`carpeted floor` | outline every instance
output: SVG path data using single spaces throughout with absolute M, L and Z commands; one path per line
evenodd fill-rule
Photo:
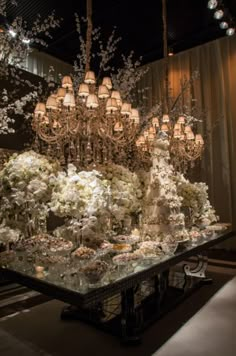
M 64 304 L 58 301 L 45 299 L 40 295 L 32 295 L 33 298 L 40 298 L 32 304 L 31 297 L 25 299 L 25 304 L 17 307 L 17 302 L 7 306 L 1 306 L 5 298 L 0 292 L 0 313 L 2 313 L 2 318 L 0 315 L 0 356 L 16 356 L 20 353 L 24 356 L 41 355 L 50 356 L 90 356 L 98 354 L 105 356 L 123 356 L 127 355 L 134 356 L 150 356 L 184 324 L 188 320 L 229 280 L 236 274 L 236 270 L 233 264 L 225 267 L 220 267 L 216 265 L 209 266 L 209 277 L 213 277 L 214 281 L 213 285 L 206 285 L 197 290 L 187 299 L 144 332 L 141 346 L 130 348 L 121 346 L 119 340 L 92 327 L 80 322 L 60 321 L 60 313 Z M 23 290 L 23 293 L 29 293 L 32 291 L 27 291 Z M 9 309 L 6 314 L 6 307 Z

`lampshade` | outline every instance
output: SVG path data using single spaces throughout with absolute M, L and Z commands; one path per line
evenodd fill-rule
M 121 113 L 122 115 L 126 115 L 130 116 L 131 114 L 131 104 L 125 102 L 124 104 L 123 102 L 121 109 Z
M 106 106 L 106 110 L 107 114 L 109 114 L 118 110 L 118 106 L 116 101 L 117 100 L 113 98 L 109 98 L 107 101 Z
M 201 134 L 196 134 L 195 139 L 196 144 L 198 144 L 203 145 L 204 143 L 204 141 Z
M 111 98 L 115 98 L 119 107 L 120 105 L 121 107 L 122 103 L 121 97 L 119 91 L 112 91 L 111 96 Z
M 109 97 L 109 92 L 106 86 L 104 85 L 100 85 L 98 89 L 98 97 L 101 99 L 105 99 Z
M 178 124 L 184 124 L 185 122 L 185 117 L 181 115 L 181 117 L 180 115 L 177 121 Z
M 46 107 L 47 109 L 56 110 L 57 108 L 57 98 L 56 100 L 57 96 L 53 94 L 49 96 L 46 103 Z
M 118 132 L 122 132 L 123 130 L 123 124 L 120 122 L 116 122 L 116 124 L 114 126 L 114 131 Z
M 81 84 L 80 84 L 78 92 L 79 97 L 87 97 L 89 94 L 89 88 L 88 84 L 84 83 L 83 83 Z
M 148 141 L 152 142 L 153 140 L 154 142 L 155 137 L 156 136 L 152 133 L 149 133 L 148 137 Z
M 70 76 L 64 76 L 62 79 L 62 87 L 68 89 L 72 89 L 73 85 L 72 81 Z
M 166 132 L 170 131 L 169 130 L 168 126 L 166 124 L 162 124 L 161 127 L 161 131 Z
M 187 140 L 194 140 L 195 137 L 193 132 L 188 132 L 186 135 Z
M 145 137 L 144 136 L 140 136 L 139 139 L 140 144 L 144 144 L 145 142 Z
M 37 104 L 35 108 L 34 113 L 36 115 L 44 116 L 43 115 L 45 114 L 46 110 L 45 104 L 40 102 L 38 103 Z
M 137 109 L 131 109 L 131 119 L 137 124 L 138 124 L 140 120 L 139 115 L 139 113 Z
M 57 92 L 57 101 L 59 101 L 63 100 L 66 94 L 66 88 L 59 88 Z
M 94 84 L 96 83 L 95 74 L 93 71 L 88 71 L 85 76 L 84 82 L 87 84 Z
M 159 127 L 159 121 L 158 117 L 153 117 L 152 120 L 152 125 L 155 127 Z
M 192 128 L 191 127 L 187 125 L 186 127 L 185 125 L 184 132 L 185 134 L 192 133 Z
M 112 85 L 111 78 L 109 77 L 104 77 L 102 83 L 102 85 L 105 85 L 109 90 L 112 89 Z
M 162 118 L 162 122 L 165 123 L 169 122 L 170 121 L 169 116 L 168 114 L 164 114 Z
M 174 136 L 173 134 L 174 138 L 181 138 L 181 134 L 180 130 L 176 129 L 178 130 L 174 130 Z
M 87 99 L 86 104 L 87 108 L 92 109 L 94 109 L 98 107 L 99 105 L 97 96 L 94 94 L 89 94 L 87 97 Z
M 156 132 L 155 128 L 154 127 L 150 127 L 148 131 L 150 135 L 151 134 L 155 134 Z
M 68 94 L 67 92 L 63 101 L 63 105 L 67 107 L 71 108 L 75 107 L 75 99 L 73 94 L 69 92 Z
M 179 123 L 178 123 L 174 125 L 174 131 L 182 129 L 181 128 L 181 127 Z

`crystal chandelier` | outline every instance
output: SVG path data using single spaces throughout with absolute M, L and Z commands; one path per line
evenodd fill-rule
M 91 0 L 87 0 L 87 17 L 88 23 L 86 40 L 86 64 L 84 82 L 80 84 L 78 88 L 74 88 L 71 77 L 67 76 L 63 77 L 61 86 L 56 93 L 52 93 L 48 98 L 46 103 L 39 102 L 35 107 L 32 125 L 33 129 L 36 133 L 36 145 L 39 147 L 43 143 L 47 145 L 47 154 L 58 158 L 62 164 L 74 163 L 79 167 L 83 167 L 93 163 L 98 164 L 102 164 L 108 161 L 117 161 L 136 139 L 139 128 L 139 113 L 137 109 L 132 108 L 130 103 L 122 101 L 120 93 L 116 90 L 112 90 L 112 83 L 110 77 L 104 77 L 101 83 L 96 83 L 95 74 L 89 67 L 89 63 L 91 43 L 92 24 L 91 19 Z
M 165 99 L 161 106 L 163 108 L 162 113 L 158 116 L 151 117 L 145 129 L 136 141 L 136 145 L 139 149 L 141 156 L 146 157 L 153 152 L 154 143 L 157 138 L 161 138 L 167 140 L 169 144 L 169 149 L 171 161 L 176 170 L 186 172 L 190 163 L 191 167 L 197 159 L 200 158 L 203 152 L 204 145 L 204 141 L 201 134 L 194 134 L 194 132 L 191 115 L 184 113 L 184 108 L 185 106 L 183 102 L 180 109 L 177 106 L 178 99 L 182 96 L 182 102 L 184 99 L 184 92 L 192 82 L 191 78 L 183 87 L 179 96 L 174 100 L 174 104 L 170 106 L 169 89 L 169 78 L 168 57 L 167 34 L 166 0 L 162 0 L 163 34 L 164 53 L 165 63 Z

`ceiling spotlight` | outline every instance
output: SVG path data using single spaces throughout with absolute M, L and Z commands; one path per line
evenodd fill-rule
M 231 27 L 226 30 L 226 34 L 229 36 L 231 36 L 235 34 L 235 28 Z
M 220 20 L 224 15 L 224 14 L 223 10 L 217 10 L 216 12 L 215 10 L 214 17 L 215 19 Z
M 13 30 L 11 29 L 8 31 L 9 33 L 13 38 L 16 37 L 17 33 Z
M 30 43 L 30 39 L 24 38 L 22 40 L 23 43 L 28 44 Z
M 211 10 L 216 8 L 218 4 L 218 1 L 216 0 L 209 0 L 208 3 L 208 8 L 211 9 Z
M 227 29 L 229 26 L 227 22 L 226 21 L 222 21 L 222 23 L 221 21 L 219 25 L 221 29 Z
M 174 54 L 173 48 L 169 47 L 168 50 L 168 56 L 173 56 Z

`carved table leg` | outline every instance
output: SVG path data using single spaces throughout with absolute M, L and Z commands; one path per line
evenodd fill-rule
M 183 267 L 185 275 L 185 282 L 184 289 L 186 290 L 193 287 L 194 281 L 195 280 L 197 279 L 202 281 L 206 280 L 208 281 L 205 274 L 208 264 L 208 259 L 205 253 L 200 254 L 202 255 L 197 255 L 197 264 L 193 267 L 192 268 L 189 264 L 185 264 Z

